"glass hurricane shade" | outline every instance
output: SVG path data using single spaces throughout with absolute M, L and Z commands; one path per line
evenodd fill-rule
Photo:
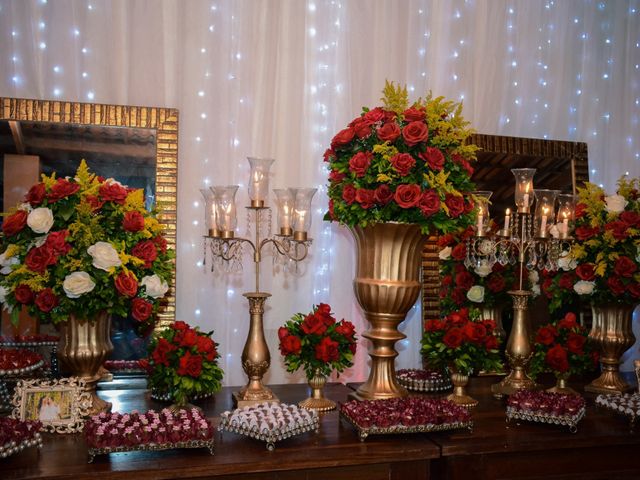
M 235 230 L 237 225 L 237 216 L 235 200 L 235 196 L 239 186 L 237 185 L 232 185 L 228 186 L 217 186 L 211 187 L 216 199 L 216 212 L 217 228 L 223 236 Z
M 281 235 L 290 236 L 293 232 L 293 215 L 295 203 L 295 195 L 292 189 L 272 189 L 276 197 L 278 225 L 279 229 Z
M 268 195 L 269 187 L 269 170 L 275 159 L 264 158 L 247 157 L 250 165 L 250 178 L 248 188 L 248 192 L 252 207 L 262 207 Z
M 548 232 L 552 225 L 555 217 L 555 205 L 556 197 L 559 192 L 557 190 L 539 189 L 535 189 L 534 193 L 536 201 L 535 216 L 534 215 L 535 227 L 535 233 L 538 237 L 545 238 L 548 236 Z
M 293 226 L 294 232 L 309 232 L 311 225 L 311 201 L 317 190 L 316 188 L 292 188 L 291 191 L 294 196 Z
M 476 232 L 478 236 L 481 236 L 488 231 L 490 224 L 489 205 L 491 196 L 493 192 L 489 191 L 476 191 L 472 193 L 476 197 L 477 203 Z
M 515 203 L 518 208 L 518 211 L 526 214 L 533 203 L 533 177 L 536 171 L 536 169 L 529 168 L 511 169 L 516 181 L 515 190 Z
M 557 227 L 560 238 L 568 238 L 573 230 L 575 211 L 575 196 L 572 194 L 560 194 L 557 196 L 558 204 L 558 210 L 556 220 Z
M 207 189 L 200 189 L 201 194 L 203 195 L 204 201 L 205 218 L 206 234 L 210 236 L 217 236 L 218 229 L 217 228 L 217 216 L 216 199 L 215 194 L 212 188 Z

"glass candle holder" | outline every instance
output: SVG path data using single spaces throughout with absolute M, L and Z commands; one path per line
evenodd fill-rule
M 489 191 L 476 191 L 472 193 L 475 197 L 477 202 L 476 235 L 479 236 L 484 236 L 486 232 L 488 232 L 490 225 L 489 204 L 491 196 L 493 192 Z
M 215 195 L 212 189 L 210 188 L 208 189 L 200 189 L 201 194 L 203 195 L 204 201 L 205 218 L 206 234 L 211 237 L 216 237 L 220 235 L 217 229 L 217 222 L 216 199 Z
M 293 226 L 295 240 L 306 240 L 308 231 L 310 230 L 311 224 L 311 200 L 317 190 L 316 188 L 295 188 L 291 190 L 294 197 Z
M 274 159 L 266 158 L 247 157 L 250 165 L 250 178 L 248 187 L 248 191 L 251 207 L 255 207 L 259 208 L 264 207 L 265 201 L 267 199 L 269 188 L 269 171 Z
M 232 185 L 228 186 L 217 186 L 211 187 L 216 197 L 216 211 L 217 227 L 219 234 L 222 238 L 233 238 L 235 230 L 237 226 L 237 217 L 235 197 L 239 185 Z
M 564 239 L 570 238 L 574 226 L 575 214 L 575 196 L 572 194 L 560 194 L 557 196 L 558 202 L 558 211 L 556 219 L 556 225 L 558 230 L 559 238 Z
M 534 219 L 535 223 L 535 234 L 541 238 L 546 238 L 555 218 L 555 203 L 556 197 L 559 192 L 555 190 L 539 189 L 535 189 L 534 193 L 536 201 L 536 206 Z
M 280 235 L 287 236 L 291 236 L 293 233 L 293 214 L 295 203 L 295 196 L 292 189 L 274 189 L 273 191 L 276 196 L 278 225 L 280 233 Z
M 529 213 L 529 209 L 533 203 L 533 177 L 536 171 L 536 169 L 529 168 L 511 169 L 516 181 L 515 190 L 515 202 L 519 213 Z

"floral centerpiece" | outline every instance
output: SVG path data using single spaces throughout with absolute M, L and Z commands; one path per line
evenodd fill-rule
M 74 178 L 56 178 L 55 173 L 50 176 L 42 175 L 42 181 L 29 189 L 24 202 L 5 218 L 2 227 L 4 235 L 0 244 L 0 299 L 16 323 L 21 306 L 27 307 L 29 314 L 43 321 L 66 322 L 71 314 L 84 318 L 93 318 L 100 312 L 132 317 L 143 326 L 151 325 L 162 299 L 166 295 L 171 278 L 173 254 L 162 235 L 162 227 L 155 217 L 155 212 L 146 211 L 142 189 L 129 189 L 113 179 L 103 179 L 90 172 L 83 160 Z
M 223 372 L 216 362 L 218 358 L 217 345 L 210 337 L 213 332 L 205 333 L 200 331 L 198 327 L 194 328 L 182 321 L 176 321 L 153 339 L 149 346 L 149 357 L 140 361 L 141 366 L 149 372 L 148 384 L 158 394 L 165 396 L 179 406 L 185 405 L 189 399 L 213 394 L 220 389 Z
M 568 312 L 563 318 L 540 327 L 535 334 L 534 351 L 530 364 L 530 373 L 534 378 L 542 372 L 553 373 L 559 381 L 558 385 L 553 391 L 559 393 L 576 393 L 571 389 L 565 386 L 565 381 L 569 376 L 582 374 L 594 369 L 598 359 L 598 354 L 592 348 L 588 340 L 587 329 L 576 322 L 576 315 L 572 312 Z
M 471 165 L 478 147 L 466 143 L 467 137 L 472 133 L 462 115 L 462 104 L 430 95 L 409 105 L 407 89 L 387 82 L 384 90 L 383 107 L 367 108 L 346 127 L 335 135 L 324 157 L 330 168 L 328 191 L 329 197 L 329 211 L 325 219 L 351 226 L 387 222 L 417 223 L 426 234 L 431 230 L 448 232 L 472 225 L 474 203 L 471 196 L 474 187 L 470 179 L 473 170 Z
M 314 396 L 306 401 L 301 402 L 301 406 L 320 410 L 327 410 L 335 408 L 335 403 L 322 397 L 322 389 L 327 377 L 334 370 L 340 373 L 345 369 L 352 366 L 352 362 L 357 346 L 357 339 L 354 325 L 350 322 L 343 319 L 337 322 L 331 311 L 330 305 L 321 303 L 307 314 L 297 313 L 278 330 L 280 352 L 284 357 L 284 361 L 288 372 L 294 372 L 302 367 L 314 391 Z
M 42 446 L 42 440 L 40 432 L 42 425 L 39 421 L 22 420 L 11 418 L 0 417 L 0 458 L 5 458 L 21 451 L 27 447 L 36 446 L 39 448 Z

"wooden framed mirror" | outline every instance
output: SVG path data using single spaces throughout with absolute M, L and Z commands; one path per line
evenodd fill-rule
M 534 183 L 537 188 L 560 190 L 566 193 L 576 192 L 576 188 L 588 180 L 588 150 L 587 143 L 481 134 L 472 134 L 467 141 L 480 147 L 472 178 L 478 190 L 492 191 L 490 210 L 493 218 L 500 219 L 506 208 L 513 208 L 515 183 L 511 168 L 537 168 Z M 440 281 L 439 277 L 437 237 L 430 237 L 423 250 L 422 270 L 423 276 L 422 303 L 423 319 L 439 318 L 439 297 Z
M 3 211 L 20 202 L 30 186 L 38 181 L 41 173 L 57 172 L 58 176 L 73 175 L 82 159 L 86 160 L 91 170 L 96 174 L 113 178 L 132 187 L 144 188 L 148 207 L 157 204 L 160 208 L 159 220 L 164 226 L 169 247 L 175 249 L 176 231 L 178 129 L 178 110 L 169 108 L 129 106 L 0 97 L 0 183 Z M 167 306 L 160 312 L 160 326 L 175 321 L 175 264 Z

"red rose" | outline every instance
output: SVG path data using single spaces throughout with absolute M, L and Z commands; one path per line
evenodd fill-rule
M 4 234 L 9 237 L 14 235 L 20 232 L 25 226 L 27 221 L 28 213 L 24 210 L 18 210 L 5 218 L 2 227 Z
M 426 151 L 419 154 L 420 158 L 421 158 L 428 164 L 429 168 L 435 171 L 440 171 L 443 169 L 445 162 L 445 158 L 441 150 L 435 147 L 427 147 Z
M 278 330 L 278 338 L 280 341 L 287 336 L 291 334 L 290 333 L 289 330 L 285 327 L 280 327 Z
M 375 191 L 367 189 L 357 189 L 356 192 L 355 200 L 359 203 L 362 208 L 367 209 L 372 208 L 375 204 Z
M 68 230 L 64 229 L 59 231 L 54 232 L 50 232 L 46 238 L 45 245 L 51 249 L 55 255 L 66 255 L 71 249 L 71 245 L 65 241 L 69 234 Z
M 57 296 L 56 296 L 51 288 L 45 288 L 36 295 L 35 302 L 36 305 L 41 311 L 46 313 L 49 312 L 58 305 L 59 301 Z
M 340 183 L 345 177 L 347 175 L 336 170 L 332 170 L 329 175 L 329 178 L 330 182 L 335 183 Z
M 323 303 L 321 303 L 315 308 L 315 313 L 323 317 L 331 317 L 331 306 L 327 304 Z
M 357 117 L 359 118 L 353 120 L 349 126 L 353 128 L 357 137 L 361 139 L 365 138 L 371 134 L 373 122 L 362 117 Z
M 465 270 L 456 274 L 455 279 L 455 283 L 457 287 L 467 290 L 472 287 L 474 282 L 473 275 L 469 272 Z
M 406 153 L 400 153 L 395 155 L 389 160 L 394 169 L 402 176 L 408 175 L 410 171 L 415 165 L 416 161 L 410 154 Z
M 576 316 L 573 312 L 568 312 L 565 316 L 558 324 L 558 328 L 571 329 L 572 329 L 578 326 L 578 324 L 576 320 Z
M 41 205 L 46 195 L 46 188 L 44 183 L 38 183 L 30 188 L 25 197 L 26 202 L 28 202 L 32 207 L 36 207 Z
M 466 301 L 466 297 L 465 290 L 461 288 L 455 288 L 451 294 L 451 297 L 454 303 L 458 306 L 459 306 L 463 305 Z
M 402 135 L 404 139 L 408 146 L 413 146 L 421 142 L 426 142 L 428 138 L 429 132 L 427 125 L 422 121 L 414 121 L 407 124 L 402 130 Z
M 567 352 L 563 347 L 557 344 L 550 349 L 546 354 L 545 359 L 546 363 L 554 370 L 560 372 L 565 372 L 569 370 L 569 366 Z
M 442 249 L 443 248 L 452 245 L 455 239 L 455 237 L 451 234 L 443 234 L 438 237 L 437 243 L 438 247 Z
M 436 319 L 432 319 L 425 322 L 425 328 L 424 326 L 425 331 L 432 332 L 443 330 L 445 328 L 445 324 L 443 321 Z
M 145 268 L 150 268 L 152 263 L 156 260 L 157 256 L 157 249 L 153 241 L 149 240 L 145 240 L 137 243 L 131 251 L 132 255 L 137 257 L 145 261 Z
M 620 278 L 616 276 L 610 276 L 606 282 L 608 287 L 615 296 L 619 296 L 624 294 L 626 288 Z
M 404 111 L 402 115 L 407 122 L 420 121 L 424 121 L 426 116 L 424 109 L 420 108 L 411 107 Z
M 619 219 L 629 227 L 635 227 L 640 226 L 640 214 L 630 211 L 624 211 L 620 214 Z
M 440 199 L 436 191 L 432 189 L 428 189 L 423 192 L 420 199 L 419 205 L 420 209 L 424 216 L 430 216 L 440 211 Z
M 342 335 L 349 340 L 352 340 L 355 333 L 355 327 L 351 322 L 343 320 L 337 324 L 335 330 L 338 334 Z
M 188 351 L 187 351 L 182 358 L 180 358 L 177 374 L 183 376 L 189 376 L 195 378 L 199 377 L 201 373 L 202 369 L 202 357 L 199 355 L 195 355 Z
M 614 238 L 618 240 L 625 240 L 628 236 L 628 231 L 627 233 L 628 226 L 625 222 L 619 220 L 613 221 L 608 223 L 604 225 L 605 230 L 611 231 Z
M 451 254 L 452 258 L 458 261 L 463 260 L 465 257 L 467 252 L 466 251 L 466 246 L 464 243 L 460 243 L 458 244 L 452 248 Z
M 56 258 L 52 250 L 45 244 L 40 247 L 34 247 L 26 254 L 25 263 L 29 269 L 42 275 L 46 270 L 47 267 L 56 263 Z
M 152 239 L 152 241 L 157 248 L 158 248 L 163 255 L 167 252 L 167 242 L 166 240 L 163 236 L 159 235 Z
M 339 344 L 328 337 L 323 337 L 319 344 L 315 347 L 315 355 L 316 359 L 320 360 L 327 363 L 339 360 L 340 355 L 338 347 L 339 347 Z
M 497 325 L 495 320 L 491 319 L 484 319 L 486 320 L 482 320 L 482 322 L 485 327 L 487 331 L 487 333 L 491 333 L 496 329 Z
M 452 285 L 453 281 L 453 279 L 452 275 L 447 275 L 443 276 L 441 281 L 441 285 L 445 286 L 449 286 Z
M 298 355 L 301 351 L 301 342 L 300 338 L 294 335 L 288 335 L 280 340 L 280 351 L 283 356 L 291 354 Z
M 444 336 L 442 342 L 449 348 L 454 349 L 459 347 L 462 343 L 465 337 L 462 329 L 456 327 L 449 330 Z
M 336 158 L 336 156 L 335 152 L 331 149 L 328 149 L 324 152 L 323 157 L 324 161 L 326 162 L 330 162 L 331 160 Z
M 542 283 L 541 285 L 541 289 L 547 298 L 551 299 L 553 295 L 552 288 L 553 284 L 553 280 L 551 277 L 547 277 Z
M 22 304 L 29 304 L 33 302 L 34 296 L 33 292 L 29 286 L 24 284 L 20 284 L 14 289 L 14 294 L 16 301 Z
M 614 270 L 615 274 L 627 278 L 632 277 L 637 270 L 637 266 L 635 262 L 626 256 L 621 256 L 615 261 Z
M 331 142 L 331 147 L 334 151 L 338 147 L 348 144 L 354 138 L 355 132 L 353 128 L 349 127 L 342 130 L 336 134 L 333 138 Z
M 394 197 L 394 193 L 387 184 L 382 184 L 377 187 L 374 193 L 375 198 L 376 202 L 381 205 L 385 205 L 389 203 Z
M 184 331 L 189 329 L 190 327 L 183 321 L 177 321 L 172 324 L 172 328 L 177 331 Z
M 131 232 L 135 232 L 140 231 L 144 229 L 145 221 L 143 216 L 140 212 L 136 211 L 129 211 L 125 213 L 122 224 L 125 231 Z
M 85 201 L 91 206 L 93 212 L 100 210 L 103 206 L 105 202 L 105 201 L 99 198 L 98 196 L 94 195 L 88 195 L 85 197 Z
M 566 342 L 567 348 L 569 352 L 580 355 L 583 354 L 583 349 L 586 342 L 586 337 L 574 332 L 570 332 Z
M 631 295 L 635 298 L 640 298 L 640 283 L 636 282 L 632 282 L 627 285 L 627 289 Z
M 586 212 L 587 206 L 587 205 L 583 203 L 579 203 L 575 205 L 574 215 L 576 219 L 578 219 L 582 218 Z
M 453 312 L 446 317 L 447 321 L 448 321 L 454 325 L 461 325 L 469 321 L 468 314 L 468 309 L 461 309 L 457 312 Z
M 196 330 L 192 328 L 188 328 L 190 329 L 185 330 L 179 341 L 181 347 L 191 347 L 197 345 L 199 336 Z M 175 337 L 174 340 L 175 342 Z
M 348 204 L 346 205 L 351 205 L 355 200 L 356 195 L 356 191 L 355 187 L 351 184 L 346 184 L 343 189 L 342 196 L 343 200 Z
M 150 316 L 152 314 L 153 308 L 152 304 L 141 298 L 137 297 L 132 300 L 131 305 L 131 313 L 133 318 L 140 322 L 146 321 Z
M 538 343 L 545 345 L 550 345 L 554 342 L 557 335 L 557 331 L 555 327 L 551 325 L 547 325 L 540 328 L 537 333 L 535 341 Z
M 395 121 L 390 122 L 386 123 L 381 127 L 377 129 L 377 135 L 380 140 L 387 142 L 392 143 L 400 136 L 401 132 L 399 127 Z
M 335 210 L 334 212 L 335 206 L 334 201 L 333 199 L 329 199 L 328 206 L 328 211 L 329 215 L 332 220 L 336 220 L 335 215 Z
M 497 338 L 493 335 L 488 335 L 484 340 L 484 346 L 486 350 L 496 350 L 498 347 L 498 342 Z
M 448 208 L 449 212 L 449 216 L 452 218 L 456 218 L 463 214 L 465 210 L 464 199 L 462 196 L 455 195 L 448 193 L 445 196 L 445 204 Z
M 121 270 L 114 280 L 115 287 L 122 296 L 129 297 L 133 297 L 136 295 L 138 288 L 138 283 L 135 277 L 132 273 L 128 273 L 128 274 Z
M 590 263 L 586 263 L 578 266 L 575 271 L 577 276 L 582 280 L 587 281 L 592 281 L 595 277 L 595 271 L 594 264 Z
M 370 110 L 363 115 L 364 119 L 373 123 L 375 123 L 384 120 L 387 116 L 385 110 L 380 107 L 375 107 L 374 109 Z
M 200 334 L 197 338 L 197 349 L 200 354 L 204 355 L 207 361 L 212 361 L 216 358 L 217 354 L 215 344 L 212 339 L 208 337 Z
M 301 327 L 304 333 L 308 335 L 312 334 L 319 335 L 323 335 L 327 329 L 327 325 L 323 321 L 322 319 L 312 314 L 306 316 L 304 321 L 302 322 Z
M 350 171 L 354 173 L 358 177 L 364 176 L 372 160 L 373 156 L 372 152 L 362 152 L 362 151 L 355 154 L 349 161 L 349 167 Z
M 567 290 L 573 290 L 574 282 L 575 284 L 575 279 L 573 274 L 568 272 L 564 272 L 560 277 L 558 284 L 561 288 L 563 288 Z
M 75 193 L 80 189 L 80 185 L 74 182 L 71 182 L 64 178 L 58 178 L 51 188 L 51 189 L 48 195 L 48 200 L 51 202 L 55 202 L 62 199 L 67 197 Z
M 472 176 L 474 171 L 473 169 L 467 160 L 463 157 L 457 154 L 453 154 L 455 155 L 452 155 L 452 161 L 457 164 L 461 166 L 467 172 L 469 176 Z
M 600 231 L 599 227 L 580 226 L 575 229 L 575 234 L 577 239 L 581 241 L 587 240 L 597 235 Z
M 169 366 L 169 360 L 168 355 L 178 348 L 172 345 L 164 338 L 160 338 L 157 343 L 156 347 L 152 353 L 152 360 L 158 365 L 162 365 Z
M 416 206 L 420 199 L 421 195 L 421 191 L 419 186 L 415 184 L 402 184 L 397 187 L 394 195 L 394 199 L 399 206 L 406 209 Z
M 494 273 L 487 279 L 487 288 L 494 293 L 502 292 L 506 287 L 506 283 L 503 276 L 498 273 Z
M 99 188 L 99 193 L 101 198 L 106 201 L 111 201 L 118 204 L 124 204 L 128 193 L 127 189 L 123 186 L 116 182 L 109 182 L 107 183 L 103 183 Z

